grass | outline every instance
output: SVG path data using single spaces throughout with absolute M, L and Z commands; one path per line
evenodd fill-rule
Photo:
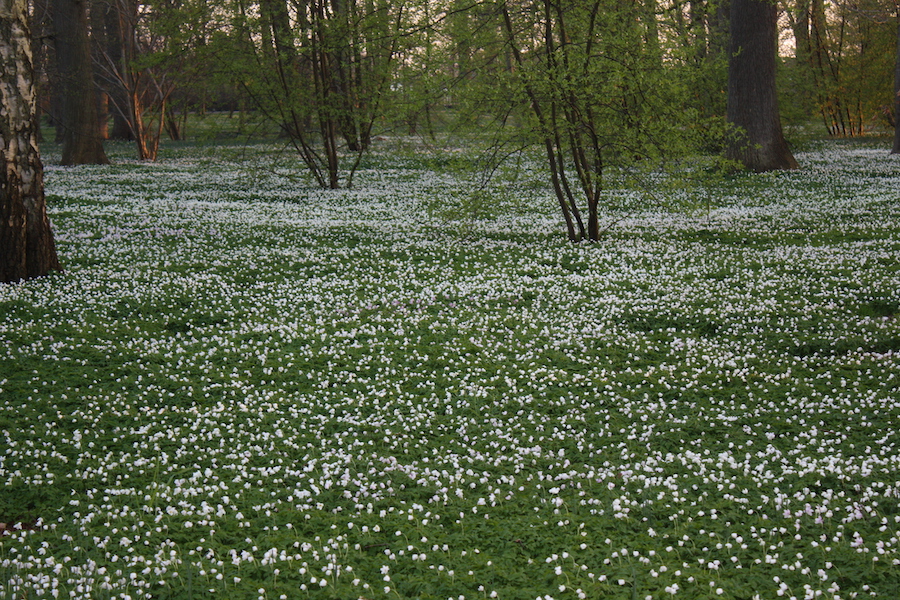
M 472 182 L 453 160 L 409 151 L 411 141 L 383 140 L 368 159 L 352 191 L 321 191 L 272 171 L 269 145 L 225 150 L 170 147 L 158 165 L 118 158 L 112 167 L 47 168 L 49 204 L 66 273 L 0 288 L 0 598 L 294 599 L 599 598 L 897 598 L 900 594 L 900 431 L 900 273 L 900 164 L 882 149 L 826 146 L 800 155 L 801 172 L 734 176 L 703 193 L 702 210 L 630 214 L 599 244 L 566 243 L 550 192 L 528 161 L 476 197 L 466 191 Z

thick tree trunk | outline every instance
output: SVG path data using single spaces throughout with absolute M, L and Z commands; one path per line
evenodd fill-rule
M 99 55 L 103 50 L 105 43 L 104 11 L 102 5 L 96 2 L 92 2 L 90 9 L 90 41 L 92 45 L 92 55 Z M 110 100 L 109 95 L 105 89 L 98 87 L 95 91 L 97 103 L 98 129 L 98 134 L 101 140 L 109 140 Z
M 767 0 L 732 0 L 731 5 L 731 40 L 728 79 L 727 113 L 729 122 L 740 129 L 740 133 L 728 149 L 728 157 L 741 163 L 747 168 L 758 172 L 794 168 L 798 166 L 784 139 L 778 107 L 775 79 L 775 64 L 777 33 L 777 5 Z
M 62 115 L 62 165 L 87 164 L 108 164 L 99 133 L 96 94 L 93 78 L 90 41 L 88 36 L 89 26 L 87 7 L 87 0 L 52 0 L 53 34 L 61 88 L 64 96 L 64 103 Z
M 3 162 L 0 168 L 0 282 L 10 282 L 44 275 L 60 267 L 46 211 L 43 183 L 43 170 L 36 139 L 37 121 L 33 58 L 26 14 L 26 0 L 0 0 L 0 134 Z
M 108 124 L 110 115 L 109 106 L 109 95 L 101 91 L 97 95 L 98 136 L 103 140 L 109 139 L 109 126 Z

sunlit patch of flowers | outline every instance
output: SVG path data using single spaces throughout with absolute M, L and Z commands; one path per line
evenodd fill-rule
M 460 201 L 458 176 L 424 169 L 417 156 L 387 150 L 370 158 L 352 190 L 322 192 L 291 179 L 222 158 L 178 158 L 151 164 L 47 170 L 51 212 L 66 273 L 0 290 L 0 598 L 549 598 L 900 598 L 900 326 L 900 165 L 880 150 L 831 150 L 800 155 L 803 171 L 746 177 L 713 190 L 716 201 L 695 212 L 632 214 L 597 245 L 567 244 L 536 166 L 498 183 L 506 203 L 485 218 L 435 219 L 435 205 Z

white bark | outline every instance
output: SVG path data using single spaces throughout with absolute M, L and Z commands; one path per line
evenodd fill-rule
M 27 21 L 27 0 L 0 0 L 0 160 L 0 282 L 4 282 L 43 275 L 50 270 L 60 269 L 46 211 L 43 183 L 43 170 L 37 140 L 36 98 L 33 79 L 33 57 Z

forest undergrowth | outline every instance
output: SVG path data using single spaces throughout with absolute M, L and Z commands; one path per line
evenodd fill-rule
M 838 599 L 900 596 L 900 159 L 870 145 L 828 145 L 797 154 L 800 171 L 726 177 L 706 187 L 674 191 L 669 208 L 643 207 L 640 195 L 603 216 L 616 224 L 597 244 L 568 243 L 544 175 L 527 157 L 501 170 L 486 188 L 453 160 L 399 140 L 379 140 L 349 190 L 319 191 L 269 146 L 190 148 L 153 164 L 117 159 L 112 167 L 46 168 L 48 203 L 65 273 L 0 288 L 0 599 L 383 599 Z

